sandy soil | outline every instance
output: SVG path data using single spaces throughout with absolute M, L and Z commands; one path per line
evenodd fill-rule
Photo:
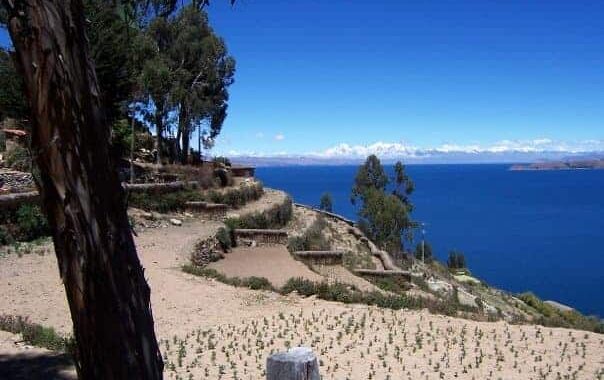
M 559 378 L 604 379 L 604 336 L 586 332 L 530 326 L 514 326 L 503 322 L 483 323 L 429 314 L 421 311 L 392 311 L 360 305 L 347 305 L 294 296 L 281 296 L 271 292 L 245 290 L 184 273 L 179 268 L 188 258 L 196 240 L 214 233 L 219 224 L 214 222 L 185 221 L 181 227 L 147 229 L 135 239 L 152 291 L 152 304 L 157 332 L 166 364 L 166 378 L 219 378 L 262 379 L 267 355 L 300 344 L 312 346 L 321 360 L 321 372 L 326 379 L 555 379 Z M 72 327 L 54 256 L 32 254 L 21 257 L 12 254 L 0 259 L 0 313 L 28 316 L 32 320 L 68 333 Z M 61 359 L 43 350 L 26 348 L 14 343 L 18 339 L 14 334 L 0 333 L 0 378 L 10 378 L 1 374 L 42 365 L 42 371 L 65 367 Z M 271 263 L 263 268 L 271 273 L 280 271 Z M 259 205 L 251 205 L 248 210 L 261 209 Z
M 236 248 L 230 253 L 225 254 L 225 258 L 219 261 L 209 264 L 208 267 L 215 269 L 229 277 L 248 277 L 255 276 L 267 278 L 275 287 L 281 287 L 291 278 L 300 277 L 315 281 L 320 281 L 325 279 L 311 270 L 303 263 L 294 259 L 288 251 L 286 247 L 280 245 L 278 246 L 246 247 Z

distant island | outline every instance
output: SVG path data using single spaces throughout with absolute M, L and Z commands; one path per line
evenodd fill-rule
M 604 169 L 604 159 L 593 159 L 591 160 L 558 161 L 546 162 L 542 162 L 527 164 L 516 164 L 511 166 L 510 170 L 514 171 L 537 170 L 587 170 Z

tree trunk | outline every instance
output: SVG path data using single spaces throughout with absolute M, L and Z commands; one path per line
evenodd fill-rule
M 179 120 L 179 127 L 180 137 L 182 140 L 182 150 L 180 159 L 182 164 L 187 164 L 188 160 L 190 141 L 190 137 L 189 116 L 188 109 L 186 105 L 182 104 L 180 109 Z
M 156 164 L 160 165 L 162 164 L 161 157 L 162 142 L 163 122 L 163 116 L 162 118 L 163 112 L 156 111 L 155 119 L 156 123 L 156 141 L 157 149 Z M 156 105 L 156 107 L 160 107 L 158 106 Z
M 72 317 L 77 344 L 76 365 L 81 379 L 161 379 L 163 365 L 153 328 L 149 288 L 136 252 L 126 212 L 124 194 L 109 152 L 110 129 L 100 105 L 99 92 L 93 65 L 89 58 L 82 0 L 2 0 L 9 13 L 9 29 L 18 59 L 18 67 L 23 76 L 32 114 L 32 149 L 40 174 L 40 187 L 44 208 L 50 223 L 61 277 L 64 283 Z

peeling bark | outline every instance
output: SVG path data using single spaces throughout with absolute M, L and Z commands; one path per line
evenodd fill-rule
M 51 226 L 61 277 L 64 283 L 72 317 L 77 345 L 76 357 L 78 374 L 81 379 L 161 379 L 163 365 L 153 328 L 149 288 L 136 252 L 127 217 L 124 194 L 109 152 L 110 129 L 102 110 L 94 68 L 89 56 L 82 0 L 2 0 L 9 13 L 8 28 L 18 57 L 18 67 L 23 76 L 32 114 L 32 152 L 40 172 L 40 189 L 44 208 Z

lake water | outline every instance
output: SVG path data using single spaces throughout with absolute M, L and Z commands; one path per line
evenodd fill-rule
M 412 198 L 415 205 L 413 219 L 427 223 L 426 238 L 433 246 L 436 256 L 445 261 L 449 250 L 458 249 L 465 253 L 468 266 L 473 273 L 494 286 L 514 292 L 530 290 L 544 299 L 552 299 L 569 305 L 589 314 L 604 315 L 604 171 L 508 171 L 509 165 L 412 165 L 406 168 L 417 186 Z M 331 192 L 334 202 L 334 211 L 356 220 L 356 211 L 350 202 L 350 191 L 356 170 L 354 166 L 311 166 L 307 167 L 287 167 L 257 168 L 257 175 L 267 186 L 285 190 L 293 196 L 296 202 L 317 206 L 322 192 Z

